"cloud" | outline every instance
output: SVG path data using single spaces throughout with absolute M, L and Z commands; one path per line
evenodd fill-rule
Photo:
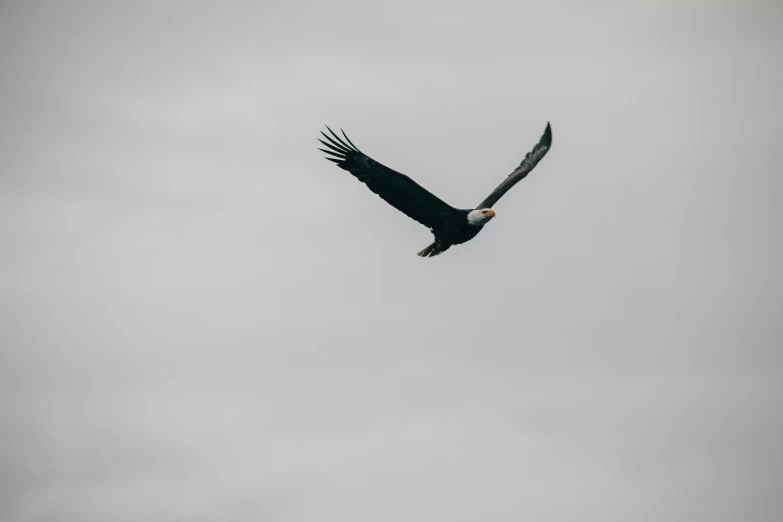
M 371 520 L 428 519 L 774 520 L 779 510 L 781 411 L 780 243 L 777 238 L 780 150 L 780 9 L 764 1 L 739 9 L 726 3 L 629 6 L 611 2 L 378 4 L 332 3 L 197 4 L 143 2 L 127 7 L 96 3 L 4 6 L 0 21 L 0 219 L 0 422 L 5 427 L 0 452 L 0 517 L 4 520 Z M 321 158 L 316 139 L 324 124 L 344 129 L 367 154 L 413 178 L 455 206 L 473 206 L 507 175 L 536 141 L 548 120 L 554 128 L 554 148 L 537 169 L 497 205 L 498 218 L 475 240 L 431 261 L 414 255 L 430 242 L 430 234 Z

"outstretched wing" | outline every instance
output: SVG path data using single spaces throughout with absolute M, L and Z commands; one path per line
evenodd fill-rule
M 485 208 L 490 208 L 509 190 L 518 182 L 529 174 L 546 154 L 551 147 L 552 139 L 551 125 L 548 123 L 544 133 L 539 142 L 525 157 L 517 168 L 480 204 L 476 208 L 480 209 Z
M 379 163 L 363 153 L 354 145 L 343 132 L 344 140 L 327 127 L 333 137 L 321 132 L 327 141 L 319 140 L 328 149 L 318 149 L 330 155 L 326 157 L 367 185 L 370 189 L 391 205 L 411 218 L 432 229 L 441 228 L 444 224 L 457 210 L 444 202 L 408 177 Z

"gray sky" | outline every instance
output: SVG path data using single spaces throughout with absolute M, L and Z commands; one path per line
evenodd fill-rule
M 774 521 L 783 510 L 783 365 L 781 208 L 783 149 L 783 8 L 779 2 L 362 2 L 2 2 L 0 9 L 0 518 L 4 521 L 340 521 Z M 497 204 L 498 216 L 476 239 L 431 260 L 414 256 L 432 240 L 427 230 L 384 203 L 315 150 L 322 125 L 345 128 L 352 140 L 374 158 L 409 175 L 453 205 L 470 208 L 484 198 L 538 140 L 548 120 L 553 123 L 554 147 L 535 171 Z

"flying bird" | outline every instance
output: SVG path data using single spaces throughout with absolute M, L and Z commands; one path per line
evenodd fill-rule
M 552 141 L 551 127 L 549 122 L 540 140 L 515 169 L 477 207 L 470 209 L 459 209 L 449 205 L 405 175 L 388 168 L 360 151 L 341 129 L 344 140 L 327 126 L 331 136 L 321 132 L 327 141 L 319 140 L 327 149 L 318 149 L 328 154 L 326 158 L 350 173 L 388 203 L 409 217 L 429 228 L 435 238 L 434 242 L 416 254 L 422 257 L 434 257 L 444 252 L 452 246 L 464 243 L 475 237 L 496 214 L 492 208 L 503 195 L 533 170 L 550 149 Z

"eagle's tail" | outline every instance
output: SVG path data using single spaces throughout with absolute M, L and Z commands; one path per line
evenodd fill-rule
M 418 256 L 425 257 L 433 257 L 438 255 L 447 250 L 451 245 L 443 245 L 439 242 L 435 241 L 424 249 L 417 253 Z

